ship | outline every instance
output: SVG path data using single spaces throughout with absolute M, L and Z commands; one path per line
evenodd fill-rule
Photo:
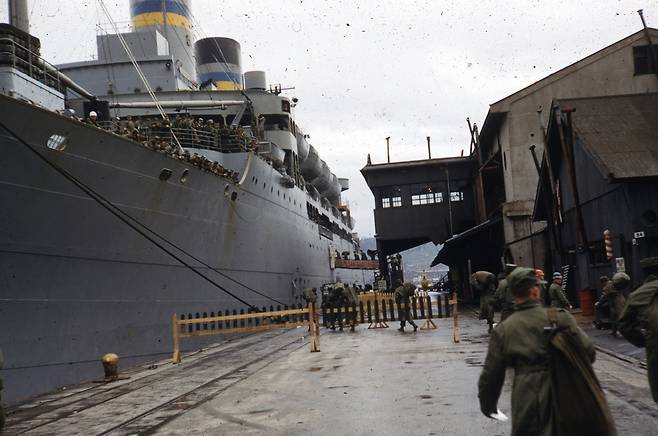
M 100 376 L 100 357 L 109 351 L 120 355 L 122 368 L 164 358 L 171 352 L 171 315 L 210 315 L 235 310 L 303 305 L 303 290 L 338 280 L 362 285 L 372 282 L 377 261 L 361 252 L 351 213 L 341 198 L 350 181 L 336 177 L 294 117 L 297 99 L 288 97 L 281 86 L 267 86 L 265 71 L 241 71 L 241 44 L 228 37 L 194 38 L 195 21 L 189 0 L 129 0 L 132 29 L 97 35 L 98 58 L 54 67 L 40 56 L 40 40 L 30 34 L 26 1 L 11 0 L 11 23 L 0 25 L 0 299 L 0 348 L 5 355 L 3 400 L 11 405 L 41 393 Z M 209 338 L 189 341 L 189 350 L 204 346 Z

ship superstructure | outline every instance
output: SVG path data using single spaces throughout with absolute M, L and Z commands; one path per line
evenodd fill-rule
M 372 273 L 351 262 L 351 268 L 336 268 L 336 259 L 363 259 L 348 208 L 342 204 L 341 193 L 349 184 L 332 173 L 293 117 L 295 100 L 267 89 L 264 72 L 241 72 L 239 43 L 226 37 L 192 41 L 190 1 L 131 0 L 130 5 L 134 32 L 98 36 L 98 60 L 52 67 L 40 58 L 37 39 L 11 25 L 0 28 L 0 123 L 0 204 L 4 205 L 0 220 L 0 345 L 5 355 L 4 396 L 10 403 L 56 387 L 94 377 L 98 372 L 98 358 L 105 352 L 117 352 L 125 365 L 156 358 L 170 351 L 170 320 L 173 313 L 212 313 L 244 307 L 243 301 L 257 308 L 301 303 L 302 290 L 336 280 L 364 284 L 372 281 Z M 93 109 L 99 118 L 83 124 L 74 114 L 88 116 Z

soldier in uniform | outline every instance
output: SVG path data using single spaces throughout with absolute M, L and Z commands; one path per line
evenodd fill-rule
M 625 338 L 637 347 L 646 347 L 648 379 L 654 401 L 658 404 L 658 257 L 651 257 L 640 260 L 640 264 L 646 277 L 644 283 L 630 294 L 619 320 L 619 330 Z
M 548 303 L 548 291 L 545 280 L 545 275 L 543 270 L 539 269 L 535 269 L 535 273 L 540 281 L 541 282 L 540 287 L 540 301 L 543 305 L 547 305 Z
M 96 127 L 100 127 L 98 126 L 97 117 L 97 113 L 94 111 L 90 111 L 86 120 L 85 118 L 85 123 L 92 125 Z
M 396 282 L 397 287 L 395 290 L 395 298 L 396 304 L 398 304 L 400 308 L 399 312 L 400 320 L 400 326 L 399 331 L 404 332 L 404 328 L 407 321 L 413 326 L 415 333 L 417 330 L 417 326 L 411 316 L 410 311 L 410 298 L 415 294 L 415 284 L 408 282 L 403 283 L 399 278 Z
M 494 296 L 495 305 L 501 309 L 501 322 L 503 321 L 513 313 L 514 307 L 513 297 L 508 287 L 507 277 L 517 268 L 516 264 L 506 264 L 505 269 L 505 274 L 506 278 L 500 280 Z
M 496 289 L 495 284 L 496 279 L 494 275 L 487 271 L 477 271 L 471 275 L 470 284 L 478 292 L 480 300 L 480 308 L 479 319 L 481 320 L 486 319 L 489 326 L 488 332 L 491 333 L 494 322 L 494 313 L 493 302 L 495 290 Z
M 624 292 L 630 284 L 630 277 L 626 274 L 622 272 L 618 272 L 613 277 L 609 285 L 606 289 L 605 297 L 608 302 L 609 310 L 609 317 L 611 325 L 611 334 L 616 337 L 620 335 L 618 331 L 618 321 L 626 302 L 624 295 Z
M 562 281 L 562 275 L 558 272 L 553 272 L 553 282 L 549 288 L 549 294 L 551 307 L 555 307 L 562 308 L 572 309 L 572 306 L 564 294 L 561 287 Z
M 544 328 L 550 325 L 548 312 L 540 303 L 540 283 L 533 269 L 525 268 L 517 268 L 507 278 L 509 288 L 514 298 L 515 310 L 505 321 L 497 325 L 491 334 L 488 352 L 478 385 L 480 407 L 483 414 L 488 417 L 497 412 L 498 408 L 497 404 L 504 381 L 506 369 L 510 367 L 514 368 L 514 380 L 512 390 L 512 436 L 528 435 L 539 436 L 553 436 L 553 418 L 550 392 L 551 386 L 551 379 L 548 367 L 548 339 Z M 578 327 L 574 318 L 565 310 L 557 309 L 558 324 L 571 330 L 582 343 L 593 362 L 595 353 L 591 339 Z
M 344 289 L 344 284 L 338 280 L 333 286 L 330 292 L 330 302 L 329 307 L 332 309 L 337 310 L 344 305 L 343 295 Z M 336 312 L 337 313 L 332 313 L 330 329 L 335 330 L 336 321 L 338 321 L 340 331 L 344 330 L 343 329 L 343 322 L 341 318 L 340 319 L 340 314 Z
M 307 304 L 315 304 L 317 301 L 317 289 L 315 288 L 307 288 L 304 293 L 303 297 Z
M 350 326 L 350 331 L 355 331 L 356 319 L 356 305 L 358 300 L 357 295 L 356 288 L 356 284 L 353 288 L 346 284 L 343 288 L 342 297 L 345 306 L 348 307 L 350 311 L 346 313 L 346 317 L 348 322 Z

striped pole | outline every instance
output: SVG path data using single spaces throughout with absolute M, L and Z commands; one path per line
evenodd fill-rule
M 614 258 L 613 247 L 612 239 L 610 230 L 605 230 L 604 233 L 604 240 L 605 244 L 606 258 L 610 261 Z

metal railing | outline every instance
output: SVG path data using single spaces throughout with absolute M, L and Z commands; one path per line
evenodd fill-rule
M 55 67 L 46 61 L 39 55 L 28 48 L 20 44 L 10 37 L 0 37 L 0 66 L 10 66 L 39 81 L 44 84 L 61 92 L 65 91 L 59 77 L 52 71 L 58 71 Z
M 212 150 L 226 153 L 243 152 L 257 148 L 257 143 L 254 139 L 243 134 L 237 129 L 222 128 L 208 129 L 189 127 L 171 127 L 149 125 L 145 126 L 129 121 L 116 121 L 97 122 L 98 126 L 104 129 L 140 142 L 150 142 L 155 141 L 173 146 L 177 145 L 176 138 L 182 147 Z

